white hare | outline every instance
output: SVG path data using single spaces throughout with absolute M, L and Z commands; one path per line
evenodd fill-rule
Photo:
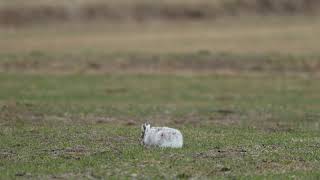
M 145 146 L 155 146 L 162 147 L 181 148 L 183 145 L 183 137 L 180 131 L 176 129 L 165 127 L 151 127 L 151 125 L 146 123 L 142 125 L 142 127 L 141 144 Z

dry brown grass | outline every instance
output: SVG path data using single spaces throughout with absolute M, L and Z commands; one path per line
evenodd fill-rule
M 15 30 L 16 29 L 0 29 L 0 52 L 29 52 L 35 50 L 44 51 L 48 50 L 53 51 L 64 51 L 68 52 L 73 51 L 90 50 L 108 52 L 124 52 L 128 51 L 145 52 L 186 52 L 204 50 L 242 52 L 267 52 L 269 51 L 287 53 L 316 52 L 319 50 L 319 39 L 316 37 L 320 30 L 319 18 L 287 18 L 283 17 L 278 19 L 259 18 L 248 20 L 228 20 L 219 22 L 171 23 L 164 23 L 142 24 L 138 25 L 132 24 L 123 25 L 111 24 L 99 24 L 99 23 L 79 25 L 53 26 Z
M 26 27 L 18 29 L 0 28 L 0 72 L 57 73 L 111 73 L 115 72 L 156 73 L 213 73 L 236 74 L 240 72 L 303 72 L 318 73 L 320 68 L 319 59 L 319 42 L 320 22 L 318 17 L 313 18 L 297 16 L 297 17 L 268 17 L 263 18 L 254 17 L 239 19 L 226 18 L 213 22 L 208 21 L 171 23 L 165 22 L 144 23 L 140 24 L 131 23 L 125 24 L 114 23 L 108 24 L 101 24 L 97 21 L 89 24 L 62 24 L 58 25 Z
M 186 54 L 154 55 L 131 54 L 127 56 L 119 55 L 97 54 L 68 54 L 57 56 L 51 54 L 37 55 L 32 53 L 17 55 L 14 59 L 9 55 L 7 56 L 3 55 L 0 59 L 8 59 L 0 62 L 0 72 L 10 73 L 43 74 L 108 74 L 112 73 L 121 74 L 180 74 L 184 75 L 201 74 L 222 74 L 230 76 L 234 76 L 240 74 L 253 74 L 255 75 L 269 73 L 275 73 L 281 75 L 300 75 L 304 76 L 309 75 L 318 76 L 320 69 L 320 60 L 319 56 L 308 57 L 300 56 L 295 57 L 270 54 L 265 54 L 254 56 L 249 56 L 233 54 L 212 54 L 209 52 L 203 52 L 198 52 Z M 125 92 L 127 89 L 118 88 L 105 90 L 109 93 Z
M 89 1 L 78 0 L 72 1 L 37 1 L 33 0 L 23 4 L 19 1 L 6 1 L 2 0 L 0 3 L 0 24 L 7 25 L 22 25 L 45 22 L 60 21 L 90 21 L 100 19 L 115 21 L 152 21 L 155 19 L 170 20 L 168 21 L 185 19 L 183 20 L 215 19 L 219 17 L 228 16 L 255 15 L 268 15 L 272 14 L 283 15 L 298 15 L 296 14 L 311 15 L 316 14 L 320 8 L 319 1 L 315 0 L 226 0 L 214 0 L 216 1 L 204 0 L 198 1 L 192 0 L 184 1 L 180 0 L 168 1 L 155 1 L 151 2 L 146 0 L 140 0 L 130 1 L 126 0 L 116 1 L 101 1 L 103 0 Z
M 18 29 L 0 29 L 0 53 L 17 52 L 43 51 L 58 52 L 77 52 L 82 51 L 99 52 L 132 52 L 155 53 L 186 52 L 192 52 L 202 50 L 206 50 L 216 52 L 255 53 L 268 52 L 276 52 L 296 54 L 319 52 L 319 40 L 318 35 L 320 31 L 320 23 L 318 18 L 296 17 L 284 17 L 280 18 L 255 18 L 235 20 L 230 19 L 213 22 L 206 21 L 198 22 L 163 23 L 131 24 L 118 24 L 114 23 L 108 24 L 92 23 L 92 24 L 56 26 L 37 27 Z

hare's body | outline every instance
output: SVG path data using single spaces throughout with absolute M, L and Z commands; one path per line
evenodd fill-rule
M 152 127 L 148 124 L 144 124 L 142 127 L 142 144 L 146 146 L 153 146 L 164 147 L 181 148 L 183 145 L 183 137 L 180 131 L 176 129 L 165 127 Z

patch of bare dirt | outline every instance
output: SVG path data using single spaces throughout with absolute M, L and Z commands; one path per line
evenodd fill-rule
M 242 121 L 242 114 L 239 112 L 238 112 L 231 110 L 217 110 L 215 115 L 213 115 L 209 116 L 208 120 L 209 122 L 221 125 L 229 126 L 229 125 L 233 126 L 238 125 L 240 125 Z
M 12 150 L 0 149 L 0 159 L 7 159 L 12 157 L 17 155 L 16 154 L 13 150 L 12 152 Z
M 87 148 L 84 146 L 80 146 L 81 145 L 77 146 L 71 147 L 66 148 L 56 149 L 45 150 L 53 156 L 60 157 L 68 159 L 79 159 L 84 156 L 87 156 L 91 154 L 91 151 Z
M 286 172 L 291 171 L 289 172 L 296 171 L 309 171 L 315 168 L 313 164 L 302 160 L 298 161 L 292 160 L 288 160 L 288 161 L 284 167 L 283 163 L 282 163 L 271 160 L 264 160 L 257 163 L 256 168 L 256 172 L 258 173 L 262 173 L 269 172 L 267 173 L 274 172 Z
M 44 116 L 42 113 L 35 112 L 32 110 L 34 105 L 30 103 L 21 103 L 14 101 L 8 101 L 1 105 L 0 106 L 0 124 L 6 125 L 13 124 L 22 124 L 28 122 L 28 121 L 34 123 L 41 123 Z
M 86 172 L 78 173 L 68 173 L 58 174 L 42 177 L 39 178 L 42 179 L 59 179 L 63 180 L 74 179 L 100 179 L 103 177 L 96 176 L 93 172 L 89 171 L 84 171 Z
M 222 149 L 216 148 L 218 149 L 214 149 L 204 152 L 195 153 L 193 156 L 193 158 L 210 158 L 214 159 L 221 158 L 241 158 L 247 155 L 247 150 L 246 150 L 242 148 L 230 148 Z

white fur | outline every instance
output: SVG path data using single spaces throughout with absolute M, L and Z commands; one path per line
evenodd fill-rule
M 162 147 L 181 148 L 183 145 L 183 137 L 180 131 L 176 129 L 165 127 L 151 127 L 150 124 L 146 124 L 142 125 L 142 144 L 146 146 L 155 146 Z

